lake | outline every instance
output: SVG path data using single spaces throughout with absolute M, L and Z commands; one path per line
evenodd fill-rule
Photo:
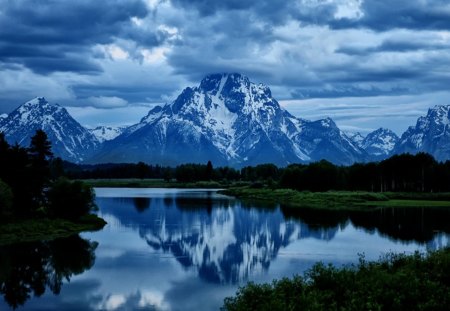
M 0 310 L 9 310 L 16 306 L 18 310 L 218 310 L 226 297 L 234 294 L 239 286 L 249 281 L 264 282 L 301 273 L 318 261 L 340 265 L 357 263 L 361 253 L 369 260 L 375 260 L 388 251 L 407 253 L 437 249 L 450 245 L 450 211 L 443 209 L 382 209 L 372 212 L 331 212 L 312 210 L 295 211 L 284 206 L 262 206 L 218 194 L 216 190 L 96 188 L 99 213 L 108 223 L 103 230 L 59 240 L 20 244 L 0 247 L 0 279 L 3 298 L 0 302 Z

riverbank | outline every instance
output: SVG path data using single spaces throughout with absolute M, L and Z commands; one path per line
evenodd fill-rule
M 66 237 L 85 231 L 96 231 L 101 229 L 106 225 L 106 221 L 96 215 L 90 214 L 92 215 L 83 216 L 79 221 L 75 222 L 63 219 L 50 219 L 46 218 L 38 219 L 29 219 L 19 220 L 12 222 L 0 224 L 0 245 L 4 245 L 16 243 L 43 240 L 52 240 L 57 238 Z
M 188 182 L 166 181 L 162 179 L 139 179 L 85 179 L 79 180 L 84 183 L 93 187 L 107 187 L 130 188 L 199 188 L 203 189 L 214 188 L 224 188 L 235 187 L 238 185 L 246 185 L 249 183 L 241 183 L 243 182 L 236 183 L 209 181 Z
M 234 311 L 241 310 L 447 310 L 450 303 L 450 285 L 448 274 L 450 267 L 450 248 L 423 254 L 417 253 L 410 255 L 389 253 L 378 261 L 372 262 L 365 261 L 363 255 L 360 259 L 359 264 L 339 268 L 331 265 L 317 264 L 305 272 L 303 276 L 295 276 L 290 279 L 286 278 L 267 284 L 258 284 L 250 283 L 239 289 L 236 295 L 225 299 L 222 310 Z
M 270 189 L 266 188 L 256 189 L 248 187 L 239 187 L 221 190 L 220 193 L 236 197 L 242 200 L 263 202 L 275 204 L 283 204 L 292 207 L 297 207 L 334 210 L 371 210 L 381 207 L 446 207 L 450 208 L 450 193 L 379 193 L 367 192 L 345 191 L 311 192 L 304 192 L 288 189 Z

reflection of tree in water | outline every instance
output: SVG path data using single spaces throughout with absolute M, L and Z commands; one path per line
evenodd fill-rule
M 0 292 L 4 297 L 5 301 L 14 309 L 23 304 L 33 295 L 40 296 L 44 294 L 47 288 L 51 290 L 54 294 L 59 294 L 65 279 L 68 283 L 73 275 L 81 274 L 92 267 L 95 261 L 95 250 L 98 243 L 85 240 L 76 235 L 68 238 L 63 238 L 50 241 L 24 243 L 5 246 L 0 247 Z
M 312 209 L 306 209 L 290 208 L 286 206 L 282 206 L 283 213 L 286 217 L 298 219 L 312 227 L 333 228 L 331 227 L 345 226 L 350 220 L 357 227 L 362 228 L 369 233 L 377 231 L 391 239 L 398 241 L 424 243 L 430 242 L 434 238 L 438 232 L 442 232 L 450 234 L 450 211 L 446 209 L 432 208 L 382 208 L 369 211 L 339 211 Z
M 139 213 L 141 213 L 150 207 L 151 201 L 151 199 L 147 197 L 137 197 L 133 198 L 133 203 L 136 209 Z
M 174 194 L 151 200 L 151 208 L 142 213 L 132 213 L 129 208 L 124 208 L 123 204 L 132 204 L 131 199 L 123 200 L 106 200 L 103 204 L 102 211 L 113 214 L 124 224 L 138 229 L 140 235 L 153 249 L 172 254 L 183 267 L 196 269 L 202 279 L 217 283 L 236 283 L 247 279 L 251 275 L 268 269 L 272 260 L 278 255 L 280 249 L 299 239 L 311 238 L 329 241 L 333 239 L 338 231 L 343 229 L 352 223 L 370 233 L 376 231 L 394 240 L 424 242 L 437 237 L 435 230 L 449 233 L 449 212 L 432 210 L 424 211 L 417 209 L 410 214 L 399 209 L 392 211 L 387 209 L 368 212 L 330 211 L 281 207 L 281 212 L 277 205 L 268 205 L 261 208 L 260 204 L 246 203 L 224 197 L 208 197 L 208 195 L 190 196 L 185 194 L 178 196 Z M 420 231 L 415 228 L 420 223 Z

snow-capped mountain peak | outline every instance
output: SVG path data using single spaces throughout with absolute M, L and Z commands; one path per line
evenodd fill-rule
M 402 136 L 395 149 L 395 153 L 410 152 L 408 153 L 426 152 L 431 154 L 438 160 L 446 160 L 450 158 L 450 130 L 449 126 L 450 122 L 450 105 L 446 105 L 440 106 L 438 105 L 429 109 L 426 116 L 419 117 L 415 126 L 410 126 Z
M 43 97 L 37 97 L 20 106 L 12 112 L 1 122 L 0 131 L 4 132 L 7 140 L 11 143 L 17 143 L 23 146 L 28 146 L 30 142 L 30 138 L 35 134 L 36 130 L 41 129 L 47 133 L 48 137 L 52 144 L 52 148 L 55 156 L 60 156 L 65 159 L 75 161 L 81 161 L 93 153 L 99 144 L 96 138 L 82 126 L 70 116 L 66 109 L 57 104 L 51 104 Z
M 108 141 L 113 139 L 120 135 L 125 129 L 125 127 L 121 127 L 101 126 L 97 126 L 97 127 L 92 129 L 88 129 L 98 140 L 100 142 Z
M 375 159 L 381 159 L 385 158 L 390 155 L 396 144 L 399 139 L 397 135 L 393 131 L 384 128 L 380 128 L 368 134 L 361 143 L 361 147 L 365 150 L 371 155 L 375 157 Z
M 362 147 L 362 143 L 365 138 L 360 132 L 346 132 L 345 134 L 357 145 L 360 147 Z
M 269 87 L 251 82 L 248 77 L 235 73 L 210 74 L 204 78 L 197 87 L 186 87 L 172 103 L 154 107 L 141 122 L 130 127 L 124 133 L 105 145 L 103 149 L 93 162 L 109 162 L 140 161 L 172 165 L 193 161 L 202 163 L 210 160 L 217 165 L 226 165 L 239 166 L 263 163 L 274 163 L 280 165 L 315 160 L 319 160 L 323 157 L 338 163 L 349 163 L 365 159 L 365 152 L 355 145 L 339 130 L 334 122 L 328 118 L 312 122 L 296 118 L 280 107 L 279 103 L 273 98 Z

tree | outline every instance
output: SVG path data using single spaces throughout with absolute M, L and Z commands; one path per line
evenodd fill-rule
M 52 158 L 53 154 L 51 150 L 51 143 L 48 139 L 47 134 L 43 130 L 39 129 L 31 139 L 29 150 L 30 155 L 32 159 L 39 162 L 48 164 L 49 160 Z
M 11 216 L 13 212 L 12 207 L 13 199 L 13 195 L 10 187 L 0 179 L 0 215 L 1 219 Z
M 62 218 L 73 220 L 76 220 L 87 214 L 96 207 L 94 202 L 95 198 L 95 193 L 91 187 L 79 181 L 70 181 L 64 178 L 60 178 L 52 184 L 47 195 L 49 212 L 52 216 Z
M 210 181 L 212 179 L 213 175 L 213 166 L 211 162 L 212 161 L 208 161 L 206 166 L 206 170 L 205 174 L 206 180 Z
M 47 186 L 51 176 L 50 165 L 50 161 L 53 155 L 51 148 L 51 144 L 48 139 L 47 135 L 44 131 L 39 129 L 36 133 L 31 139 L 30 147 L 28 148 L 28 152 L 31 162 L 31 194 L 36 201 L 38 207 L 42 204 L 43 198 L 43 190 L 45 186 Z

